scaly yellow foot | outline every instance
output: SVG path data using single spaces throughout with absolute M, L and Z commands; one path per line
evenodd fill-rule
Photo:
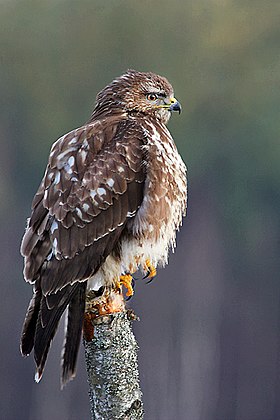
M 145 262 L 144 268 L 147 272 L 146 276 L 143 278 L 148 278 L 152 279 L 156 276 L 157 272 L 156 269 L 151 263 L 149 259 L 148 258 Z
M 125 286 L 127 290 L 126 295 L 128 297 L 132 296 L 134 293 L 132 285 L 133 278 L 130 274 L 120 275 L 120 280 L 119 284 Z

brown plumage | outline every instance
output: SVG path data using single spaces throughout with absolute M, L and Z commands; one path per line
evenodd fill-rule
M 28 355 L 34 348 L 34 356 L 37 368 L 36 381 L 41 378 L 50 345 L 63 312 L 68 308 L 67 325 L 63 358 L 62 384 L 75 376 L 75 368 L 82 328 L 86 289 L 98 290 L 102 286 L 106 294 L 116 286 L 120 275 L 140 269 L 145 271 L 147 259 L 155 266 L 167 263 L 169 247 L 175 247 L 175 235 L 186 209 L 186 170 L 170 134 L 165 126 L 173 110 L 180 110 L 180 105 L 173 97 L 173 89 L 166 79 L 151 73 L 143 73 L 129 70 L 106 87 L 97 96 L 96 105 L 89 122 L 83 126 L 66 134 L 53 144 L 45 174 L 32 203 L 32 211 L 22 243 L 21 251 L 25 259 L 24 274 L 25 280 L 34 285 L 34 293 L 27 312 L 22 332 L 21 349 L 23 355 Z

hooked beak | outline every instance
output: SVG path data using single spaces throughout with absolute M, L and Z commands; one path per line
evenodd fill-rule
M 174 98 L 171 98 L 171 103 L 168 109 L 168 110 L 172 112 L 174 111 L 178 111 L 179 113 L 180 114 L 182 110 L 181 104 Z

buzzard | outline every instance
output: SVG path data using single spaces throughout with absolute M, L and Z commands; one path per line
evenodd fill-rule
M 62 385 L 75 376 L 75 369 L 82 329 L 86 292 L 95 290 L 96 296 L 109 295 L 113 291 L 120 291 L 121 285 L 126 287 L 128 296 L 133 295 L 132 274 L 140 268 L 149 278 L 154 276 L 158 265 L 164 266 L 167 262 L 169 249 L 175 247 L 175 236 L 186 210 L 186 168 L 178 152 L 170 133 L 166 127 L 172 111 L 181 111 L 181 106 L 174 96 L 173 89 L 167 79 L 152 73 L 129 70 L 121 76 L 115 79 L 97 95 L 95 107 L 88 123 L 64 135 L 53 144 L 44 176 L 32 203 L 32 212 L 22 241 L 21 252 L 24 257 L 24 279 L 33 285 L 34 294 L 30 302 L 24 322 L 21 340 L 21 353 L 28 356 L 33 349 L 37 370 L 35 378 L 37 382 L 41 379 L 50 345 L 61 317 L 67 308 L 65 341 L 62 359 Z

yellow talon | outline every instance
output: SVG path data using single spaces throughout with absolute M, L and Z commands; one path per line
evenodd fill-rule
M 149 259 L 148 258 L 145 262 L 144 268 L 147 272 L 147 274 L 146 278 L 151 278 L 155 277 L 157 273 L 156 269 L 151 263 Z
M 128 297 L 132 296 L 134 293 L 132 286 L 133 277 L 130 274 L 120 275 L 120 280 L 119 284 L 125 286 L 127 290 L 126 295 Z

